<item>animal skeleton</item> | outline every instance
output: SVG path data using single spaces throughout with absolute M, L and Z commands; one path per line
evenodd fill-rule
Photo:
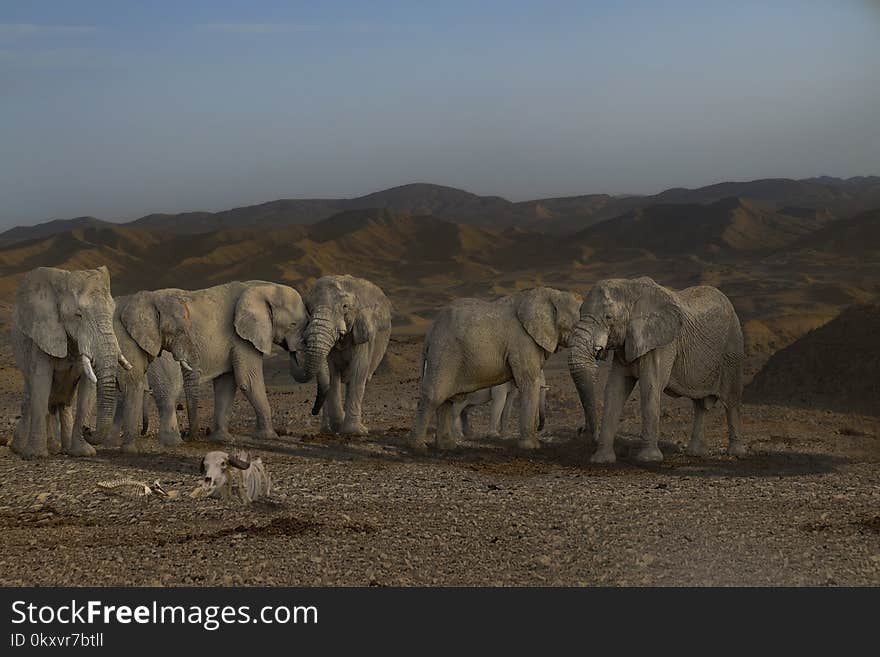
M 245 504 L 270 495 L 272 486 L 271 478 L 260 458 L 250 460 L 247 452 L 240 452 L 233 456 L 221 451 L 213 451 L 206 454 L 201 463 L 201 471 L 204 477 L 201 487 L 205 495 L 226 500 L 237 499 Z
M 104 490 L 136 497 L 144 497 L 152 495 L 166 496 L 168 495 L 158 480 L 154 481 L 152 485 L 144 482 L 127 478 L 118 479 L 98 482 L 97 486 Z

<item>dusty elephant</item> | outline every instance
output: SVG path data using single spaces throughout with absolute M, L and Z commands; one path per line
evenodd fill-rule
M 110 276 L 106 267 L 84 271 L 70 271 L 41 267 L 27 273 L 17 291 L 11 334 L 16 363 L 25 378 L 21 416 L 15 428 L 11 447 L 16 453 L 29 458 L 47 456 L 49 435 L 57 415 L 60 426 L 60 449 L 69 455 L 82 456 L 94 455 L 95 451 L 82 437 L 83 416 L 73 417 L 73 403 L 77 389 L 86 378 L 97 384 L 97 404 L 96 435 L 103 436 L 108 431 L 113 418 L 116 398 L 115 376 L 118 363 L 130 367 L 121 352 L 113 329 L 114 302 L 110 292 Z
M 540 446 L 535 434 L 540 392 L 540 378 L 545 361 L 559 348 L 566 346 L 579 317 L 578 313 L 582 298 L 578 294 L 542 287 L 520 292 L 494 301 L 461 298 L 440 312 L 431 326 L 424 342 L 420 394 L 415 421 L 410 434 L 410 445 L 417 449 L 424 449 L 427 425 L 436 411 L 437 417 L 437 447 L 451 448 L 457 445 L 453 419 L 454 397 L 513 380 L 520 392 L 520 447 L 533 448 Z
M 214 395 L 214 416 L 209 439 L 216 442 L 232 439 L 228 429 L 229 418 L 237 388 L 241 389 L 256 412 L 257 427 L 255 438 L 276 438 L 263 377 L 263 357 L 269 355 L 274 343 L 289 351 L 302 343 L 302 331 L 309 323 L 308 312 L 298 292 L 289 286 L 262 281 L 230 282 L 204 290 L 188 291 L 186 305 L 193 332 L 193 361 L 189 363 L 192 370 L 184 376 L 191 436 L 199 431 L 198 384 L 213 381 Z M 176 372 L 158 367 L 149 382 L 160 413 L 160 432 L 167 431 L 170 440 L 179 440 L 172 417 L 179 392 L 174 382 L 163 380 L 168 376 L 177 376 Z M 151 311 L 147 308 L 143 312 L 148 316 Z
M 658 446 L 661 393 L 693 399 L 694 421 L 688 452 L 697 456 L 706 452 L 703 440 L 705 411 L 720 400 L 726 409 L 729 440 L 728 453 L 739 456 L 747 452 L 742 437 L 740 414 L 744 352 L 740 322 L 730 300 L 715 287 L 699 286 L 675 292 L 645 277 L 637 279 L 612 279 L 601 281 L 592 288 L 582 306 L 569 357 L 569 368 L 584 408 L 586 432 L 595 435 L 597 424 L 597 404 L 595 387 L 596 359 L 604 359 L 613 351 L 613 359 L 604 394 L 604 414 L 597 449 L 591 460 L 597 463 L 615 462 L 613 442 L 622 410 L 636 383 L 640 382 L 643 446 L 636 456 L 638 461 L 655 462 L 664 459 Z
M 470 393 L 462 399 L 453 402 L 453 415 L 454 429 L 456 438 L 471 437 L 473 433 L 469 419 L 470 409 L 475 406 L 491 403 L 488 438 L 496 438 L 501 436 L 507 425 L 514 404 L 517 398 L 518 390 L 512 380 L 502 384 Z M 546 411 L 546 393 L 548 389 L 542 370 L 540 377 L 540 388 L 538 408 L 538 417 L 537 432 L 541 431 L 545 425 Z
M 367 280 L 346 275 L 342 276 L 325 276 L 317 280 L 306 299 L 310 320 L 304 336 L 303 353 L 293 350 L 290 355 L 290 372 L 294 379 L 301 383 L 309 381 L 313 376 L 317 378 L 317 392 L 312 414 L 316 415 L 323 410 L 320 429 L 325 432 L 361 435 L 369 432 L 362 419 L 362 405 L 365 387 L 383 358 L 390 340 L 391 326 L 391 303 L 379 287 Z M 343 400 L 342 384 L 347 385 Z
M 116 298 L 116 310 L 114 314 L 114 330 L 123 355 L 132 366 L 128 369 L 119 368 L 115 377 L 118 391 L 115 416 L 110 430 L 100 443 L 107 447 L 122 447 L 123 451 L 132 452 L 140 451 L 138 441 L 144 408 L 143 404 L 146 387 L 146 373 L 161 353 L 166 353 L 191 370 L 190 362 L 197 363 L 198 356 L 189 314 L 190 292 L 178 289 L 165 289 L 153 291 L 144 291 L 131 295 Z M 160 444 L 168 446 L 180 443 L 180 436 L 165 435 L 160 432 Z M 79 405 L 87 404 L 87 397 L 82 396 Z M 99 436 L 92 438 L 93 444 L 99 444 Z M 85 414 L 85 408 L 79 412 Z

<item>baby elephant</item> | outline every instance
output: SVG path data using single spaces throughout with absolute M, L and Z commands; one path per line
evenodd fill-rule
M 518 390 L 512 380 L 505 383 L 468 394 L 463 400 L 453 402 L 454 433 L 457 438 L 469 437 L 474 434 L 469 422 L 469 411 L 471 407 L 485 404 L 491 402 L 489 431 L 487 436 L 491 438 L 500 437 L 508 422 Z M 537 431 L 541 432 L 545 423 L 546 399 L 546 392 L 549 388 L 546 384 L 544 373 L 541 371 Z
M 240 452 L 234 456 L 222 451 L 207 452 L 201 463 L 201 471 L 203 475 L 202 488 L 207 496 L 230 500 L 238 500 L 246 504 L 269 495 L 272 489 L 271 479 L 260 458 L 249 459 L 247 452 Z
M 577 294 L 544 287 L 538 287 L 492 301 L 473 299 L 459 299 L 438 314 L 425 339 L 421 369 L 420 395 L 416 416 L 409 440 L 415 450 L 425 449 L 427 425 L 436 412 L 437 420 L 437 447 L 454 448 L 458 442 L 455 434 L 453 405 L 458 396 L 512 381 L 520 391 L 520 448 L 536 448 L 540 445 L 535 435 L 541 386 L 541 374 L 547 359 L 561 347 L 565 347 L 578 321 L 582 297 Z

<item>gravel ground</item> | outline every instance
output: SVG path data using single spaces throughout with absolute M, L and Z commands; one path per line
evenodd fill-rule
M 370 436 L 357 440 L 318 434 L 317 421 L 308 415 L 314 389 L 290 383 L 277 359 L 267 363 L 276 428 L 283 434 L 278 441 L 256 442 L 246 437 L 253 426 L 253 412 L 241 397 L 236 403 L 233 428 L 241 437 L 236 444 L 262 456 L 277 485 L 273 498 L 248 507 L 188 496 L 199 482 L 198 464 L 203 453 L 213 448 L 202 438 L 161 453 L 153 435 L 145 439 L 145 453 L 136 457 L 102 449 L 94 459 L 59 457 L 28 463 L 0 449 L 0 585 L 876 585 L 880 582 L 880 418 L 768 406 L 745 406 L 744 423 L 753 454 L 739 461 L 722 455 L 726 439 L 723 410 L 712 410 L 706 427 L 712 455 L 701 460 L 683 455 L 690 419 L 690 402 L 665 398 L 661 446 L 668 458 L 661 466 L 639 466 L 625 458 L 628 447 L 637 442 L 640 423 L 635 393 L 627 408 L 618 441 L 622 460 L 614 466 L 590 466 L 588 449 L 575 439 L 581 411 L 561 353 L 548 365 L 548 420 L 539 452 L 520 452 L 510 440 L 474 439 L 453 453 L 412 454 L 405 446 L 405 436 L 416 407 L 418 342 L 394 340 L 391 363 L 371 382 L 365 407 Z M 162 482 L 165 489 L 178 491 L 177 499 L 131 498 L 98 490 L 96 482 L 120 477 Z M 7 366 L 0 370 L 0 425 L 9 438 L 20 395 L 19 373 Z

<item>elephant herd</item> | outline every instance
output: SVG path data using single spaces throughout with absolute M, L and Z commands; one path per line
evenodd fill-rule
M 391 336 L 391 303 L 379 287 L 366 280 L 346 275 L 319 277 L 305 298 L 290 286 L 262 281 L 232 282 L 201 290 L 163 289 L 112 298 L 107 267 L 81 272 L 39 267 L 26 274 L 17 292 L 11 337 L 16 363 L 24 378 L 21 412 L 11 443 L 12 450 L 28 459 L 59 451 L 76 456 L 95 455 L 95 443 L 137 453 L 145 419 L 144 396 L 149 388 L 160 410 L 159 443 L 167 447 L 182 443 L 176 415 L 177 396 L 185 392 L 191 436 L 200 431 L 199 389 L 207 381 L 213 385 L 214 411 L 208 438 L 216 443 L 230 440 L 229 417 L 236 391 L 241 390 L 256 412 L 256 439 L 276 438 L 263 376 L 263 360 L 275 345 L 288 352 L 290 373 L 297 382 L 317 381 L 313 415 L 321 414 L 321 432 L 366 435 L 362 409 L 365 388 L 385 354 Z M 622 408 L 639 380 L 644 442 L 635 459 L 650 462 L 664 458 L 658 447 L 661 392 L 693 400 L 694 420 L 688 453 L 704 455 L 704 412 L 720 401 L 726 409 L 730 455 L 745 455 L 739 411 L 742 388 L 743 339 L 739 320 L 727 296 L 707 285 L 674 292 L 648 278 L 600 280 L 586 295 L 539 286 L 494 300 L 460 299 L 440 310 L 427 334 L 422 351 L 418 405 L 408 444 L 415 450 L 427 449 L 427 426 L 435 420 L 437 448 L 452 449 L 468 430 L 467 407 L 492 401 L 491 435 L 499 433 L 518 392 L 520 448 L 539 448 L 536 432 L 543 426 L 546 386 L 543 369 L 548 358 L 562 347 L 569 347 L 569 370 L 584 410 L 584 432 L 598 444 L 592 462 L 614 462 L 613 442 Z M 598 360 L 613 359 L 604 392 L 597 389 Z M 86 436 L 82 428 L 92 412 L 96 412 L 95 431 Z M 599 424 L 598 397 L 604 393 L 604 413 Z

